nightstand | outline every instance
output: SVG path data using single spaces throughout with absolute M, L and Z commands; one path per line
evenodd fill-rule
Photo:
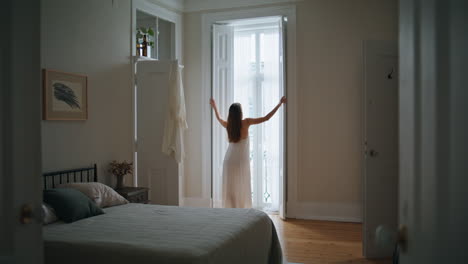
M 149 189 L 145 187 L 124 187 L 122 188 L 114 190 L 125 198 L 131 203 L 149 203 L 148 196 L 148 191 Z

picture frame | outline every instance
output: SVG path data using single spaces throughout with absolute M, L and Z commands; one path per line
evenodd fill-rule
M 88 101 L 87 76 L 47 69 L 43 69 L 43 120 L 87 120 L 88 116 Z

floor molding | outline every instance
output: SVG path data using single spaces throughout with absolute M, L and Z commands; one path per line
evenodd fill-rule
M 339 222 L 351 222 L 362 223 L 362 205 L 357 203 L 326 203 L 304 202 L 293 204 L 288 204 L 288 210 L 287 217 L 290 218 L 310 220 L 334 221 Z M 210 199 L 195 197 L 186 197 L 181 199 L 180 206 L 191 207 L 211 207 L 211 201 Z
M 287 217 L 299 219 L 314 220 L 334 221 L 341 222 L 355 222 L 360 223 L 363 221 L 362 216 L 362 205 L 359 203 L 326 203 L 304 202 L 300 202 L 295 204 L 288 204 L 288 210 Z

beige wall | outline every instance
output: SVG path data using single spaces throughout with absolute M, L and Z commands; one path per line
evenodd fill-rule
M 361 140 L 362 127 L 363 73 L 362 44 L 365 39 L 394 40 L 397 44 L 398 26 L 397 0 L 305 0 L 297 3 L 297 84 L 299 121 L 299 147 L 298 151 L 299 161 L 297 191 L 299 203 L 323 203 L 351 205 L 357 207 L 361 207 L 361 175 L 362 171 Z M 187 135 L 186 197 L 200 197 L 202 192 L 201 158 L 199 153 L 201 149 L 201 103 L 208 103 L 208 98 L 201 98 L 201 23 L 202 11 L 184 15 L 184 42 L 185 81 L 189 128 Z
M 41 61 L 42 67 L 56 70 L 87 75 L 88 81 L 89 118 L 85 121 L 42 121 L 42 128 L 43 170 L 47 171 L 86 166 L 96 162 L 99 167 L 99 180 L 113 185 L 113 178 L 106 173 L 105 168 L 110 160 L 132 160 L 132 100 L 130 50 L 130 1 L 120 0 L 115 1 L 113 6 L 111 1 L 82 0 L 78 1 L 50 0 L 42 0 L 41 28 Z M 126 182 L 131 183 L 130 176 Z
M 380 1 L 368 0 L 323 0 L 321 1 L 306 1 L 299 3 L 297 8 L 298 30 L 297 38 L 299 111 L 302 122 L 299 127 L 300 143 L 298 190 L 298 202 L 305 201 L 346 203 L 344 202 L 361 203 L 361 178 L 362 168 L 361 139 L 363 123 L 362 113 L 363 95 L 363 65 L 362 42 L 369 39 L 386 40 L 394 40 L 397 44 L 398 30 L 397 0 Z

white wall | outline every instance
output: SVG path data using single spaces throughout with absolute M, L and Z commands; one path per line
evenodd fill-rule
M 362 115 L 363 77 L 362 41 L 370 39 L 397 40 L 398 30 L 397 0 L 305 0 L 297 3 L 297 88 L 299 120 L 298 178 L 297 201 L 289 200 L 288 213 L 300 218 L 331 219 L 339 220 L 360 221 L 362 208 L 361 185 L 362 162 L 361 149 Z M 201 59 L 201 18 L 203 13 L 208 11 L 186 13 L 184 17 L 184 39 L 191 40 L 184 43 L 186 97 L 189 127 L 187 134 L 186 186 L 185 195 L 192 199 L 200 199 L 202 194 L 202 173 L 200 151 L 204 148 L 201 144 L 202 132 L 201 115 L 201 103 L 208 103 L 208 98 L 201 98 L 202 72 L 200 68 Z
M 42 0 L 41 29 L 41 66 L 45 68 L 86 75 L 88 76 L 88 93 L 89 115 L 87 121 L 42 121 L 43 170 L 47 171 L 87 166 L 96 162 L 99 167 L 99 181 L 113 184 L 113 178 L 105 171 L 108 163 L 112 160 L 132 160 L 132 112 L 132 95 L 130 53 L 131 12 L 130 1 L 123 0 L 105 1 L 83 0 L 78 1 L 50 0 Z M 128 184 L 132 182 L 131 176 L 126 178 Z
M 199 154 L 202 149 L 202 126 L 201 122 L 202 118 L 202 89 L 201 85 L 202 79 L 202 71 L 200 67 L 201 63 L 201 17 L 199 13 L 193 14 L 189 13 L 184 15 L 184 39 L 190 41 L 185 42 L 183 46 L 184 60 L 184 83 L 187 114 L 188 129 L 185 135 L 186 148 L 185 171 L 185 196 L 188 197 L 198 199 L 202 198 L 202 155 Z M 207 104 L 209 99 L 205 99 Z
M 398 24 L 397 1 L 391 0 L 382 1 L 362 0 L 347 1 L 343 0 L 321 1 L 305 1 L 298 4 L 298 37 L 297 41 L 298 63 L 298 76 L 299 110 L 301 123 L 299 129 L 300 146 L 299 153 L 298 202 L 306 210 L 305 214 L 315 217 L 314 210 L 325 206 L 332 210 L 336 208 L 347 213 L 343 215 L 326 210 L 323 214 L 328 214 L 332 217 L 361 218 L 362 192 L 361 176 L 362 172 L 362 158 L 361 139 L 363 123 L 362 113 L 363 95 L 363 66 L 362 41 L 368 39 L 397 40 L 398 32 Z

